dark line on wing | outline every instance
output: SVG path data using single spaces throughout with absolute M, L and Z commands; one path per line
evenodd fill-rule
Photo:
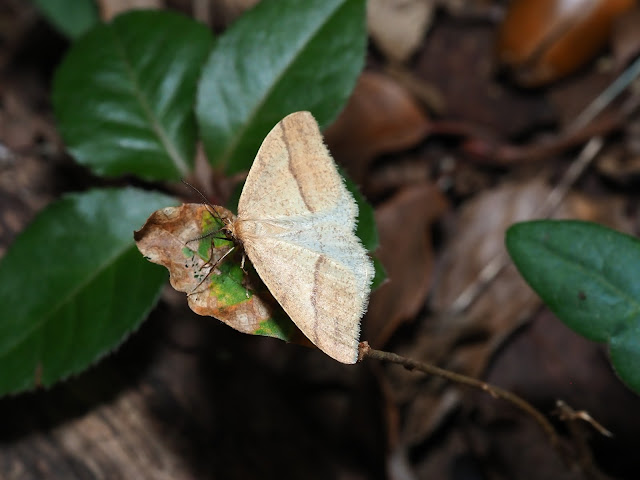
M 317 297 L 318 293 L 319 273 L 322 266 L 326 261 L 325 256 L 321 254 L 316 261 L 314 271 L 314 275 L 313 286 L 311 294 L 311 302 L 314 312 L 313 341 L 316 346 L 319 337 L 318 333 L 318 329 L 319 323 L 318 314 Z
M 308 202 L 304 192 L 301 187 L 301 182 L 299 181 L 297 173 L 294 168 L 292 160 L 293 156 L 287 137 L 286 127 L 284 121 L 281 121 L 280 123 L 282 131 L 282 139 L 284 143 L 287 150 L 287 154 L 288 168 L 296 183 L 300 196 L 306 207 L 309 211 L 313 212 L 315 211 L 312 207 Z

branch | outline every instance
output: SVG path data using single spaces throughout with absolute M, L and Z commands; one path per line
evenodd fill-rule
M 359 344 L 359 362 L 366 358 L 373 358 L 384 362 L 395 363 L 404 367 L 409 370 L 417 370 L 427 374 L 437 376 L 453 382 L 476 388 L 489 393 L 492 397 L 506 400 L 533 418 L 546 434 L 551 444 L 566 462 L 568 460 L 561 446 L 556 430 L 546 417 L 526 400 L 506 390 L 477 379 L 441 368 L 431 364 L 421 362 L 389 352 L 372 349 L 366 341 Z

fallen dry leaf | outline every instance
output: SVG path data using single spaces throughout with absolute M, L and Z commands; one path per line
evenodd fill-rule
M 598 119 L 578 129 L 569 128 L 556 134 L 537 139 L 528 144 L 514 144 L 506 142 L 497 142 L 493 138 L 471 137 L 463 143 L 462 149 L 469 159 L 477 163 L 492 165 L 505 165 L 520 164 L 531 162 L 553 161 L 568 151 L 583 145 L 594 137 L 605 136 L 622 128 L 626 122 L 626 118 L 622 117 L 614 112 L 608 112 L 599 116 Z
M 442 95 L 446 109 L 443 113 L 447 120 L 455 120 L 481 128 L 489 135 L 499 138 L 517 136 L 548 124 L 554 120 L 555 115 L 545 97 L 540 95 L 534 96 L 511 88 L 503 82 L 499 82 L 495 75 L 494 54 L 495 28 L 486 22 L 473 23 L 456 21 L 455 18 L 443 17 L 433 26 L 423 48 L 416 54 L 415 74 Z
M 202 237 L 220 230 L 224 221 L 234 219 L 233 213 L 221 207 L 211 207 L 200 204 L 185 204 L 179 207 L 168 207 L 154 212 L 143 226 L 134 236 L 139 250 L 150 261 L 164 266 L 170 271 L 170 282 L 174 289 L 187 293 L 189 307 L 197 314 L 215 317 L 235 329 L 244 333 L 270 336 L 297 343 L 308 345 L 308 341 L 288 318 L 253 271 L 245 273 L 239 264 L 238 258 L 231 258 L 232 241 L 211 236 Z M 212 215 L 212 208 L 215 208 L 216 218 Z
M 164 3 L 162 0 L 97 0 L 101 18 L 105 21 L 109 21 L 122 12 L 135 9 L 158 9 L 163 7 Z
M 364 324 L 365 332 L 364 338 L 375 348 L 381 347 L 404 321 L 415 318 L 416 314 L 424 307 L 427 295 L 431 286 L 433 257 L 431 237 L 431 225 L 443 214 L 447 207 L 447 201 L 434 184 L 423 183 L 406 188 L 385 203 L 376 210 L 376 221 L 380 236 L 380 247 L 376 255 L 385 267 L 387 274 L 387 281 L 373 292 Z
M 412 147 L 425 138 L 428 132 L 428 119 L 415 100 L 405 88 L 391 78 L 381 73 L 364 72 L 360 77 L 353 93 L 346 107 L 337 119 L 325 132 L 325 138 L 334 156 L 340 160 L 356 183 L 363 183 L 367 174 L 371 160 L 376 156 Z
M 447 312 L 467 286 L 475 282 L 483 269 L 496 255 L 506 255 L 504 244 L 504 235 L 507 228 L 515 222 L 532 218 L 550 193 L 549 187 L 539 180 L 533 180 L 522 184 L 508 184 L 482 194 L 464 206 L 456 223 L 455 231 L 451 233 L 439 268 L 440 273 L 432 299 L 432 307 L 436 312 L 443 313 Z M 465 316 L 447 322 L 446 329 L 462 328 L 466 324 L 481 324 L 490 331 L 497 331 L 514 322 L 519 325 L 518 317 L 531 309 L 527 306 L 538 304 L 535 295 L 512 267 L 508 272 L 502 273 L 510 279 L 501 283 L 500 288 L 485 291 Z M 475 364 L 473 369 L 475 373 L 483 370 L 484 365 Z M 564 207 L 561 216 L 575 216 Z
M 211 2 L 213 10 L 212 14 L 214 23 L 215 23 L 216 27 L 224 28 L 230 24 L 247 10 L 258 4 L 260 0 L 216 0 L 218 1 Z
M 506 255 L 504 244 L 504 231 L 516 221 L 533 218 L 537 209 L 549 196 L 551 189 L 539 179 L 521 183 L 507 184 L 485 193 L 470 201 L 462 208 L 454 226 L 445 234 L 445 248 L 438 269 L 440 273 L 432 299 L 432 307 L 436 315 L 419 324 L 419 331 L 414 333 L 411 343 L 394 349 L 409 357 L 434 363 L 470 376 L 481 377 L 495 349 L 529 318 L 532 311 L 540 305 L 539 299 L 523 280 L 512 265 L 507 266 L 497 278 L 483 289 L 481 294 L 464 313 L 450 314 L 449 310 L 462 292 L 477 280 L 480 273 L 496 255 Z M 459 403 L 460 389 L 436 379 L 430 380 L 415 374 L 398 370 L 389 370 L 396 401 L 407 408 L 400 444 L 413 445 L 423 442 Z M 620 202 L 600 199 L 594 200 L 574 194 L 569 196 L 557 214 L 557 218 L 575 218 L 601 222 L 605 219 L 620 229 Z
M 428 0 L 369 0 L 367 14 L 369 33 L 380 50 L 390 59 L 396 62 L 404 62 L 414 53 L 421 43 L 433 17 L 435 2 Z

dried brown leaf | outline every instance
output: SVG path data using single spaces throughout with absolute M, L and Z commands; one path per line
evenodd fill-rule
M 226 27 L 246 11 L 258 4 L 261 0 L 220 0 L 213 2 L 213 19 L 216 26 L 221 28 Z
M 439 267 L 441 274 L 433 294 L 432 307 L 439 314 L 420 325 L 420 331 L 414 337 L 414 341 L 403 350 L 404 355 L 426 361 L 433 362 L 467 375 L 482 376 L 492 354 L 500 344 L 527 320 L 532 311 L 540 305 L 540 301 L 512 266 L 508 266 L 497 278 L 484 289 L 479 297 L 463 314 L 452 315 L 447 313 L 462 291 L 475 282 L 483 269 L 497 255 L 504 254 L 504 232 L 514 222 L 531 218 L 552 190 L 540 180 L 533 180 L 525 183 L 508 184 L 482 194 L 465 205 L 461 210 L 455 226 L 445 236 L 446 247 Z M 413 374 L 394 370 L 392 380 L 397 401 L 409 408 L 401 437 L 404 444 L 419 443 L 429 436 L 458 403 L 457 387 L 448 385 L 439 380 L 426 380 Z M 571 195 L 558 213 L 557 217 L 601 221 L 606 219 L 620 228 L 619 202 Z
M 458 19 L 443 17 L 433 27 L 424 48 L 417 54 L 416 75 L 439 92 L 445 100 L 446 110 L 446 118 L 481 127 L 493 137 L 508 137 L 522 134 L 553 122 L 554 114 L 545 98 L 538 95 L 532 95 L 510 88 L 496 78 L 494 66 L 494 55 L 495 28 L 486 23 L 475 23 L 463 22 Z
M 362 184 L 372 158 L 379 155 L 405 149 L 415 145 L 427 136 L 429 123 L 426 116 L 410 93 L 398 83 L 386 75 L 372 72 L 364 72 L 360 77 L 353 93 L 347 105 L 339 117 L 325 132 L 325 138 L 334 156 L 342 160 L 353 180 Z
M 387 282 L 374 291 L 371 298 L 365 325 L 365 336 L 372 346 L 382 346 L 402 323 L 413 318 L 424 305 L 432 282 L 433 255 L 431 237 L 431 224 L 443 214 L 447 207 L 447 200 L 433 184 L 422 183 L 403 190 L 376 210 L 376 221 L 380 236 L 380 246 L 377 256 L 387 271 Z
M 104 21 L 108 21 L 122 12 L 135 9 L 158 9 L 163 7 L 164 3 L 162 0 L 97 0 L 98 8 L 99 6 L 100 16 Z
M 431 22 L 436 2 L 429 0 L 369 0 L 367 15 L 370 34 L 378 47 L 389 59 L 398 62 L 404 62 L 417 50 Z

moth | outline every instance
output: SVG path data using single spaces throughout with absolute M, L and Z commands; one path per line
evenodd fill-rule
M 291 319 L 311 342 L 328 355 L 342 363 L 355 363 L 357 359 L 361 318 L 365 312 L 374 273 L 373 263 L 355 233 L 358 211 L 357 203 L 347 188 L 325 144 L 317 122 L 309 112 L 297 112 L 287 116 L 274 127 L 263 141 L 249 172 L 239 200 L 237 218 L 227 226 L 232 236 L 242 247 L 263 282 Z

